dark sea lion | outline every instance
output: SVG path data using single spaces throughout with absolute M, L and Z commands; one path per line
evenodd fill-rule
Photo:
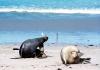
M 44 58 L 44 54 L 46 58 L 46 56 L 44 52 L 44 41 L 45 43 L 48 39 L 48 37 L 46 36 L 43 37 L 40 37 L 38 38 L 25 40 L 21 45 L 19 51 L 19 56 L 20 54 L 21 58 L 27 58 L 34 57 L 38 57 L 38 58 L 43 56 Z M 15 49 L 12 50 L 18 50 L 16 47 Z M 36 48 L 40 47 L 39 48 L 39 49 Z

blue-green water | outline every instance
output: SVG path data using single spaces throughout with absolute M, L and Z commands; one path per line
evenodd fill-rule
M 49 9 L 47 8 L 51 9 L 49 8 L 53 9 L 58 8 L 65 9 L 63 8 L 68 9 L 100 9 L 100 1 L 98 0 L 12 0 L 14 1 L 10 0 L 0 0 L 0 7 L 3 8 L 1 7 L 6 8 L 11 8 L 9 7 L 15 8 L 13 7 L 17 8 L 16 7 L 20 8 L 18 7 L 22 8 L 26 8 L 24 7 L 30 8 L 28 7 L 35 8 L 40 8 L 38 9 L 42 8 L 43 9 L 44 8 Z

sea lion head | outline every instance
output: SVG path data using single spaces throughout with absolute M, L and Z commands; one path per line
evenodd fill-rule
M 46 42 L 48 40 L 48 36 L 43 36 L 45 37 L 41 37 L 41 39 L 40 39 L 42 43 Z

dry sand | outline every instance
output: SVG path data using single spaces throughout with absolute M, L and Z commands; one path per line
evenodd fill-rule
M 91 59 L 91 63 L 89 64 L 72 64 L 68 66 L 63 65 L 60 59 L 60 51 L 63 46 L 64 48 L 64 45 L 46 45 L 45 49 L 45 53 L 49 56 L 48 57 L 43 59 L 33 58 L 23 58 L 17 59 L 19 58 L 19 54 L 17 50 L 16 51 L 12 50 L 12 48 L 17 47 L 19 47 L 19 45 L 11 45 L 7 44 L 9 45 L 0 45 L 0 70 L 100 70 L 100 48 L 98 47 L 93 46 L 89 47 L 82 47 L 84 46 L 79 47 L 80 51 L 81 51 L 85 54 L 81 57 L 86 57 L 84 58 L 90 57 Z

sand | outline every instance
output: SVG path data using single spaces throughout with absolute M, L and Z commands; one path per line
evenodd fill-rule
M 100 47 L 96 46 L 89 46 L 91 47 L 87 46 L 85 47 L 81 45 L 82 46 L 77 47 L 81 50 L 80 51 L 84 53 L 84 55 L 82 57 L 88 58 L 87 57 L 91 58 L 91 63 L 87 64 L 72 64 L 68 66 L 66 66 L 63 64 L 62 63 L 60 57 L 60 52 L 61 48 L 65 46 L 66 45 L 56 45 L 50 44 L 45 46 L 45 53 L 46 53 L 48 57 L 43 59 L 35 58 L 19 58 L 19 54 L 17 50 L 15 51 L 16 50 L 11 50 L 15 47 L 19 47 L 19 45 L 15 44 L 17 45 L 6 44 L 8 45 L 0 45 L 0 70 L 100 70 Z

